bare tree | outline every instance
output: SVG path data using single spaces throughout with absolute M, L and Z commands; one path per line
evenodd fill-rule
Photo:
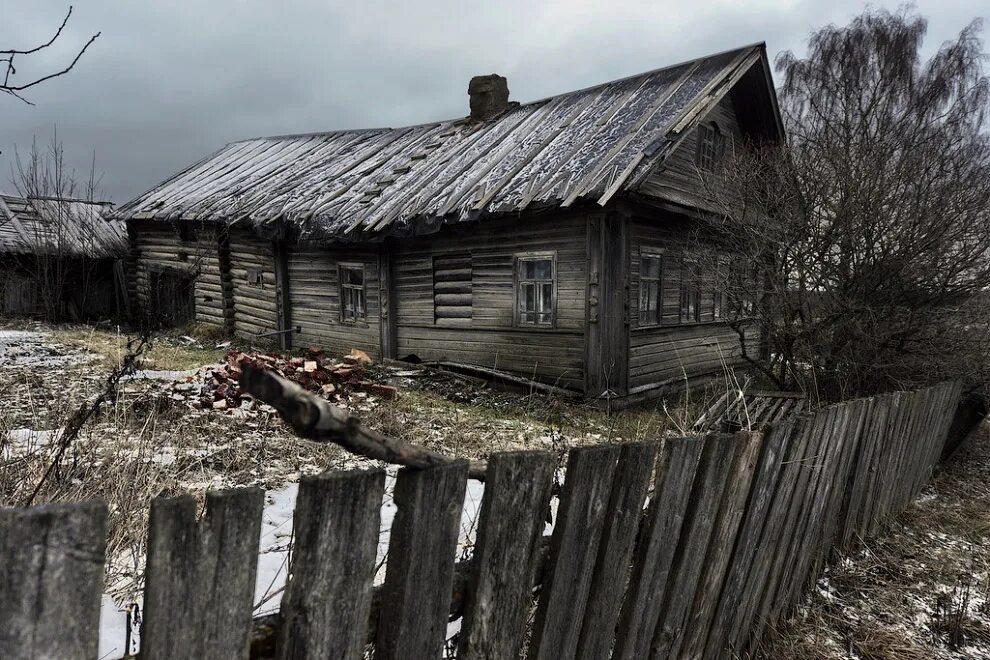
M 98 181 L 95 175 L 95 161 L 87 177 L 81 180 L 65 163 L 64 148 L 55 132 L 50 142 L 43 148 L 33 141 L 30 151 L 24 156 L 15 149 L 12 183 L 17 192 L 30 207 L 32 220 L 19 223 L 25 234 L 26 253 L 18 256 L 18 264 L 31 280 L 37 298 L 47 319 L 84 318 L 91 303 L 96 302 L 95 281 L 101 262 L 122 256 L 124 245 L 122 236 L 118 238 L 103 216 L 102 210 L 109 210 L 109 205 L 98 201 Z
M 19 82 L 12 80 L 17 73 L 16 65 L 22 60 L 30 57 L 52 46 L 59 39 L 71 16 L 73 7 L 70 6 L 64 19 L 52 38 L 43 44 L 28 49 L 0 49 L 0 63 L 5 69 L 0 91 L 11 95 L 26 103 L 31 104 L 21 93 L 42 83 L 65 74 L 72 70 L 92 43 L 100 36 L 100 32 L 93 34 L 76 54 L 69 64 L 60 70 L 31 78 L 25 82 Z
M 718 269 L 738 328 L 755 321 L 764 330 L 765 354 L 746 356 L 781 388 L 802 388 L 832 400 L 952 377 L 985 384 L 990 376 L 990 140 L 984 127 L 990 108 L 990 85 L 982 67 L 981 24 L 976 20 L 926 62 L 919 56 L 927 21 L 904 10 L 897 13 L 871 9 L 843 27 L 829 26 L 811 35 L 805 59 L 785 51 L 775 64 L 784 81 L 778 93 L 788 140 L 783 147 L 750 146 L 726 157 L 719 171 L 704 177 L 719 209 L 715 232 L 746 270 Z

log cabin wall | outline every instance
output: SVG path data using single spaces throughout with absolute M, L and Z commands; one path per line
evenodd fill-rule
M 629 393 L 636 394 L 670 384 L 678 379 L 698 377 L 720 373 L 726 365 L 736 365 L 741 362 L 742 344 L 738 332 L 729 324 L 730 303 L 718 286 L 719 277 L 713 272 L 716 262 L 724 262 L 727 268 L 732 266 L 729 255 L 719 255 L 714 242 L 700 238 L 692 219 L 669 212 L 644 212 L 635 213 L 630 221 L 630 252 L 628 261 L 630 289 Z M 643 290 L 650 280 L 641 271 L 644 255 L 654 256 L 659 269 L 657 287 L 661 292 L 655 321 L 642 307 Z M 751 325 L 743 329 L 747 354 L 753 358 L 759 356 L 760 340 L 758 329 Z M 694 284 L 683 281 L 692 276 Z M 694 296 L 694 301 L 687 300 L 685 296 Z
M 510 219 L 450 228 L 433 236 L 395 241 L 392 259 L 393 295 L 398 357 L 414 355 L 425 361 L 440 360 L 498 369 L 579 391 L 584 387 L 584 339 L 586 300 L 586 217 L 576 211 L 561 215 Z M 514 271 L 520 259 L 551 254 L 555 261 L 555 306 L 553 322 L 548 326 L 527 325 L 516 310 L 518 280 Z
M 297 348 L 313 345 L 321 346 L 331 352 L 346 353 L 355 347 L 375 357 L 380 356 L 380 320 L 378 260 L 377 245 L 334 248 L 301 245 L 292 247 L 289 256 L 289 298 L 291 306 L 292 326 L 301 330 L 291 336 L 293 346 Z M 347 318 L 341 308 L 341 266 L 358 266 L 362 272 L 365 302 L 364 318 Z
M 274 251 L 272 241 L 261 238 L 249 230 L 241 228 L 230 228 L 229 233 L 230 267 L 230 285 L 233 305 L 234 331 L 236 335 L 250 339 L 277 331 L 276 296 L 276 280 Z M 262 338 L 277 342 L 277 335 L 270 334 Z
M 128 226 L 130 248 L 128 260 L 130 292 L 142 314 L 147 315 L 154 312 L 149 306 L 151 302 L 150 280 L 149 273 L 158 270 L 172 271 L 186 275 L 194 280 L 194 299 L 195 321 L 201 323 L 223 328 L 225 324 L 225 307 L 218 246 L 220 229 L 212 225 L 187 223 L 181 233 L 176 224 L 158 221 L 129 221 Z

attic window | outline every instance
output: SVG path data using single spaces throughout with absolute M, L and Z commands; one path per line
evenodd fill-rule
M 434 322 L 438 325 L 447 325 L 468 323 L 473 315 L 472 261 L 470 253 L 433 257 Z
M 712 122 L 698 126 L 697 153 L 697 164 L 700 169 L 707 171 L 712 171 L 720 161 L 724 153 L 724 136 L 716 123 Z
M 341 321 L 353 323 L 367 319 L 365 280 L 364 266 L 360 264 L 339 264 Z

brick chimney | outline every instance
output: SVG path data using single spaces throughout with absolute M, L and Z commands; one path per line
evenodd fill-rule
M 509 107 L 509 91 L 506 78 L 497 74 L 492 74 L 481 76 L 474 76 L 469 83 L 468 93 L 470 98 L 470 118 L 477 121 L 486 121 L 503 112 Z

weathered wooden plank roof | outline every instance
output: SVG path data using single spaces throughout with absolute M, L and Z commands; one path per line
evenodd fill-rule
M 670 147 L 744 72 L 765 57 L 763 44 L 757 44 L 511 108 L 495 119 L 483 122 L 460 119 L 403 128 L 342 131 L 251 139 L 230 144 L 121 207 L 115 216 L 124 219 L 195 220 L 250 223 L 260 229 L 282 219 L 305 239 L 353 238 L 385 231 L 392 233 L 428 231 L 441 223 L 593 200 L 603 204 L 615 194 L 632 188 L 665 157 Z
M 86 256 L 94 258 L 109 258 L 121 256 L 125 253 L 127 246 L 126 226 L 124 222 L 107 218 L 111 207 L 105 203 L 70 199 L 30 198 L 0 194 L 0 253 L 15 254 L 58 254 L 64 256 Z

